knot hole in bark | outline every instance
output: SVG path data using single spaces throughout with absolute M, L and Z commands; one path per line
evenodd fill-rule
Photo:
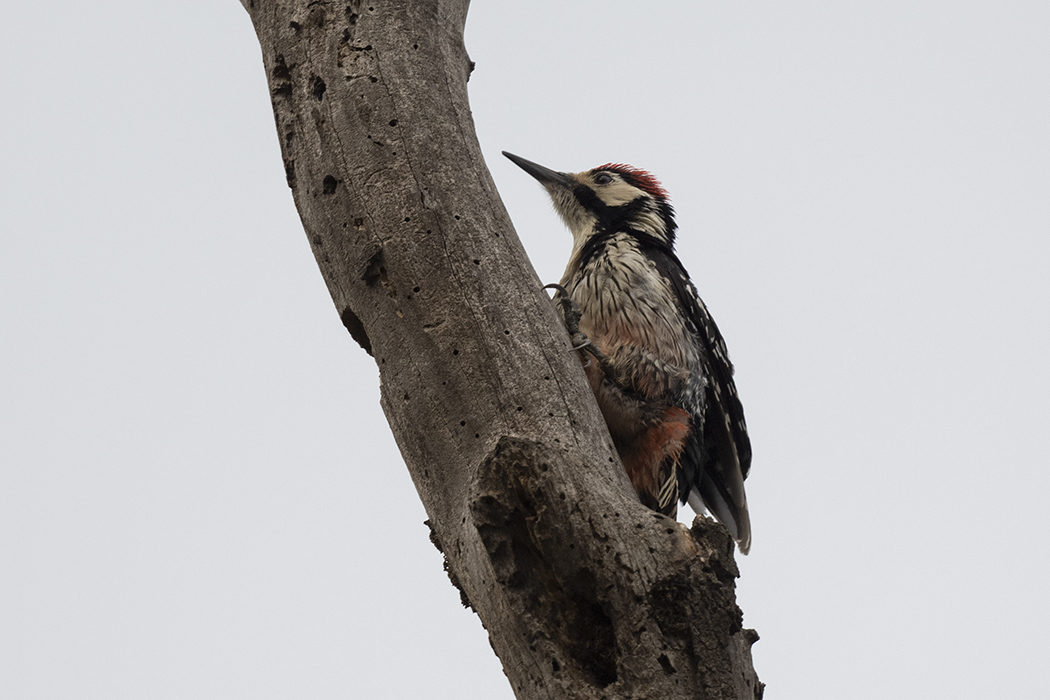
M 498 580 L 505 588 L 509 605 L 523 624 L 532 649 L 551 659 L 551 667 L 558 673 L 573 674 L 586 683 L 604 688 L 618 680 L 615 631 L 599 586 L 599 577 L 577 549 L 565 515 L 568 506 L 550 474 L 562 455 L 540 444 L 504 435 L 478 469 L 471 494 L 471 515 Z
M 341 320 L 344 326 L 348 331 L 353 339 L 365 350 L 368 355 L 373 356 L 371 341 L 365 330 L 364 326 L 360 319 L 348 305 L 342 311 L 340 315 Z

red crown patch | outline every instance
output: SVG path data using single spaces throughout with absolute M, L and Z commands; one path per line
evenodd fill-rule
M 626 164 L 618 163 L 608 163 L 594 169 L 594 171 L 610 171 L 618 173 L 631 184 L 660 199 L 668 199 L 668 194 L 660 182 L 649 172 Z

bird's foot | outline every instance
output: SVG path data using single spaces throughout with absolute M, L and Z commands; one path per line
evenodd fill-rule
M 555 289 L 555 294 L 553 300 L 562 317 L 563 323 L 569 335 L 573 351 L 578 351 L 582 356 L 585 351 L 600 363 L 605 363 L 605 357 L 601 352 L 579 328 L 579 324 L 582 317 L 582 313 L 578 305 L 571 297 L 563 286 L 559 284 L 552 283 L 544 286 L 543 289 Z M 585 363 L 585 367 L 591 363 L 588 356 Z

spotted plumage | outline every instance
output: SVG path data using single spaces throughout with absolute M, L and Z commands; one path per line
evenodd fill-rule
M 579 331 L 588 338 L 601 361 L 584 360 L 585 370 L 624 466 L 642 503 L 673 518 L 680 499 L 699 513 L 706 507 L 730 530 L 744 554 L 750 549 L 751 533 L 743 482 L 750 468 L 751 450 L 742 408 L 733 379 L 733 368 L 719 330 L 674 251 L 677 224 L 665 189 L 649 172 L 613 162 L 581 173 L 560 173 L 508 153 L 504 154 L 545 186 L 558 212 L 573 234 L 573 250 L 560 284 L 580 311 Z

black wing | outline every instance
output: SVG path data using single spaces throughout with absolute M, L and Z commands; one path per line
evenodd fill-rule
M 703 401 L 698 404 L 699 414 L 692 415 L 694 428 L 680 460 L 679 491 L 681 499 L 699 511 L 697 498 L 729 529 L 739 544 L 741 552 L 748 553 L 751 538 L 746 496 L 743 483 L 749 473 L 752 453 L 742 406 L 733 379 L 733 369 L 721 333 L 674 252 L 659 250 L 650 252 L 659 269 L 673 286 L 683 310 L 693 325 L 698 341 L 703 373 L 707 380 Z

